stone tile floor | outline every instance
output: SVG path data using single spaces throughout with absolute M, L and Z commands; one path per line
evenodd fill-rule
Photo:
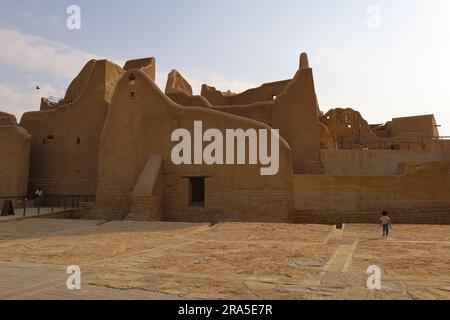
M 332 226 L 253 223 L 220 223 L 216 225 L 201 224 L 153 222 L 65 220 L 61 219 L 29 219 L 0 223 L 0 299 L 271 299 L 450 299 L 450 226 L 395 225 L 392 236 L 383 240 L 377 225 L 346 225 L 342 231 Z M 77 264 L 81 269 L 82 289 L 71 291 L 66 288 L 66 267 Z M 367 269 L 371 264 L 381 267 L 382 290 L 366 289 Z

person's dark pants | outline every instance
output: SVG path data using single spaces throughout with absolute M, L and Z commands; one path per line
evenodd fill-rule
M 384 224 L 383 227 L 383 236 L 389 236 L 389 232 L 390 226 L 389 224 Z

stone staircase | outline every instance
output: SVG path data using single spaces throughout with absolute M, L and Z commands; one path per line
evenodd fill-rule
M 87 211 L 83 211 L 79 210 L 81 211 L 75 211 L 70 215 L 70 219 L 96 220 L 103 220 L 110 221 L 121 220 L 125 219 L 123 213 L 119 212 L 113 212 L 107 211 L 109 212 L 99 210 L 97 211 L 91 210 Z
M 142 213 L 142 212 L 140 213 L 130 213 L 126 216 L 125 220 L 130 221 L 149 221 L 149 218 L 147 213 Z
M 98 208 L 95 202 L 84 202 L 80 204 L 80 209 L 75 211 L 71 213 L 71 219 L 99 220 L 104 220 L 108 221 L 117 220 L 123 220 L 125 216 L 123 212 L 119 210 L 109 209 L 107 210 Z

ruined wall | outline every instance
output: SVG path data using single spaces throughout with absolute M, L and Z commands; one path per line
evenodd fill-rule
M 204 97 L 200 96 L 194 96 L 193 94 L 191 85 L 188 82 L 177 70 L 173 70 L 169 73 L 168 77 L 165 90 L 165 94 L 173 101 L 178 104 L 185 106 L 196 106 L 211 107 L 211 105 Z
M 122 77 L 116 90 L 102 137 L 99 156 L 99 168 L 96 207 L 104 210 L 119 209 L 126 215 L 130 207 L 133 190 L 150 156 L 159 155 L 163 158 L 162 174 L 163 184 L 162 219 L 172 221 L 287 221 L 287 215 L 292 209 L 292 169 L 289 146 L 282 139 L 280 143 L 280 167 L 279 174 L 275 176 L 260 176 L 260 165 L 187 165 L 177 166 L 172 163 L 170 156 L 172 148 L 176 143 L 170 141 L 173 130 L 177 128 L 187 128 L 192 134 L 194 121 L 203 120 L 203 129 L 216 128 L 223 132 L 227 129 L 269 128 L 261 123 L 208 109 L 199 107 L 184 107 L 176 104 L 163 94 L 150 78 L 138 70 L 132 70 Z M 205 208 L 189 206 L 189 177 L 206 176 Z
M 175 92 L 183 92 L 190 96 L 193 94 L 192 88 L 190 84 L 188 82 L 178 71 L 174 70 L 173 70 L 169 73 L 165 91 L 166 95 Z
M 15 117 L 12 115 L 0 112 L 0 197 L 13 196 L 26 196 L 27 192 L 28 175 L 29 169 L 30 145 L 30 136 L 26 130 L 18 126 Z M 3 204 L 0 200 L 0 206 Z
M 321 156 L 322 162 L 325 170 L 325 174 L 329 175 L 366 176 L 387 176 L 397 174 L 398 164 L 405 162 L 425 162 L 450 161 L 450 141 L 442 141 L 440 142 L 434 142 L 428 149 L 422 150 L 369 150 L 365 151 L 359 150 L 321 150 Z
M 350 108 L 344 109 L 338 108 L 329 110 L 327 113 L 319 118 L 320 122 L 324 124 L 328 128 L 330 136 L 336 143 L 337 140 L 339 148 L 346 148 L 355 149 L 369 147 L 373 144 L 369 142 L 378 138 L 371 130 L 366 120 L 362 117 L 360 113 Z M 357 141 L 360 141 L 358 146 Z
M 40 186 L 46 194 L 95 194 L 97 173 L 99 141 L 105 118 L 115 86 L 120 76 L 124 71 L 119 67 L 105 60 L 96 61 L 92 59 L 70 85 L 66 96 L 61 104 L 49 110 L 37 112 L 29 112 L 24 114 L 21 120 L 21 125 L 32 135 L 31 142 L 30 191 Z
M 320 121 L 327 126 L 331 137 L 335 142 L 338 149 L 355 150 L 361 150 L 365 149 L 376 150 L 418 150 L 422 149 L 424 144 L 428 144 L 432 142 L 432 138 L 439 136 L 435 120 L 433 115 L 400 118 L 396 118 L 383 125 L 368 125 L 359 112 L 349 108 L 345 109 L 336 108 L 329 111 L 324 115 L 320 117 Z
M 72 103 L 80 97 L 80 96 L 85 90 L 88 85 L 91 76 L 97 64 L 96 60 L 91 60 L 86 64 L 80 72 L 73 80 L 70 84 L 66 91 L 65 97 L 59 104 L 64 105 Z
M 345 223 L 378 223 L 378 219 L 382 210 L 388 210 L 394 223 L 411 223 L 450 224 L 450 162 L 436 162 L 432 163 L 410 163 L 403 165 L 399 175 L 395 176 L 344 176 L 294 175 L 294 199 L 296 212 L 291 218 L 291 222 L 324 223 L 334 224 Z
M 259 102 L 248 105 L 218 106 L 214 106 L 213 109 L 219 111 L 224 112 L 235 115 L 262 122 L 268 125 L 272 125 L 272 120 L 273 110 L 275 106 L 275 101 L 269 102 Z
M 388 121 L 387 123 L 383 124 L 374 124 L 370 125 L 370 128 L 373 133 L 379 138 L 387 138 L 392 137 L 392 121 Z
M 130 60 L 126 62 L 123 68 L 126 72 L 127 71 L 134 69 L 140 69 L 144 72 L 154 81 L 155 81 L 156 73 L 156 59 L 152 57 L 150 58 L 146 58 Z
M 17 121 L 15 116 L 14 115 L 3 112 L 0 112 L 0 126 L 17 126 Z
M 320 156 L 321 142 L 324 140 L 321 137 L 319 119 L 319 109 L 314 84 L 313 73 L 307 60 L 307 55 L 302 53 L 300 67 L 293 79 L 276 83 L 277 92 L 276 99 L 270 98 L 270 102 L 266 102 L 261 98 L 263 95 L 258 96 L 259 101 L 252 104 L 235 105 L 236 101 L 243 103 L 250 103 L 251 99 L 241 99 L 237 100 L 233 97 L 226 97 L 233 100 L 228 100 L 229 105 L 220 105 L 213 106 L 215 110 L 232 114 L 262 122 L 272 127 L 280 130 L 280 134 L 288 143 L 292 151 L 293 167 L 295 173 L 322 173 L 322 166 Z M 265 96 L 268 92 L 273 92 L 272 87 L 268 86 L 269 89 L 261 89 Z
M 408 136 L 415 136 L 417 140 L 423 137 L 439 137 L 439 133 L 436 126 L 436 122 L 433 115 L 426 115 L 422 116 L 418 116 L 399 118 L 394 118 L 392 121 L 392 131 L 393 137 L 398 137 L 403 135 Z
M 271 101 L 275 100 L 280 95 L 291 80 L 291 79 L 269 83 L 265 83 L 259 87 L 250 89 L 238 94 L 236 94 L 229 92 L 224 93 L 217 90 L 213 87 L 204 84 L 202 87 L 201 95 L 209 101 L 214 106 L 246 105 L 258 102 Z

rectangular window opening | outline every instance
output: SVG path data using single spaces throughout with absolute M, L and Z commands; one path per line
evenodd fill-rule
M 193 207 L 197 207 L 204 208 L 205 206 L 205 177 L 191 177 L 193 178 L 189 178 L 190 198 L 190 206 Z

